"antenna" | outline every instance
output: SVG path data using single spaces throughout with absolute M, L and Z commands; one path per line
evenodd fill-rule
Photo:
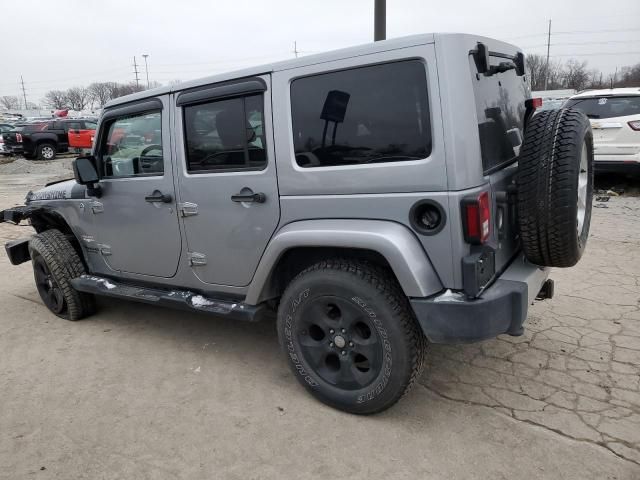
M 25 87 L 23 77 L 21 74 L 21 86 L 23 94 L 24 104 L 25 106 L 25 110 L 28 109 L 27 102 Z
M 136 85 L 139 89 L 139 77 L 138 66 L 136 61 L 136 57 L 134 55 L 133 59 L 134 63 L 133 62 L 135 76 L 136 84 Z

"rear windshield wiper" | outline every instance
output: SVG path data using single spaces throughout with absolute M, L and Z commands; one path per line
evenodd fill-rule
M 597 119 L 600 118 L 600 115 L 596 114 L 588 113 L 585 115 L 589 118 Z

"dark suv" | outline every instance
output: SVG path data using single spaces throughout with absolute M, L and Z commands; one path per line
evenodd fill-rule
M 96 129 L 96 122 L 80 119 L 53 119 L 48 121 L 18 124 L 13 130 L 3 135 L 5 148 L 8 153 L 21 154 L 28 159 L 37 158 L 43 160 L 53 160 L 57 153 L 62 153 L 68 150 L 69 143 L 68 136 L 69 130 Z

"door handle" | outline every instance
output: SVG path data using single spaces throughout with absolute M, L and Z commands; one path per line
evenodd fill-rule
M 244 187 L 240 192 L 236 194 L 231 196 L 232 201 L 241 203 L 246 202 L 264 203 L 266 200 L 266 196 L 263 192 L 254 193 L 251 189 Z
M 163 194 L 158 190 L 154 190 L 151 195 L 147 196 L 145 196 L 145 201 L 152 203 L 170 203 L 172 200 L 172 195 L 168 194 Z

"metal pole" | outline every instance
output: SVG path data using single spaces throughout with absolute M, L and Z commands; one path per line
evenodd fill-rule
M 546 62 L 545 73 L 544 86 L 544 90 L 547 90 L 548 81 L 549 73 L 549 65 L 550 49 L 551 27 L 551 19 L 549 20 L 548 31 L 547 51 Z
M 149 77 L 148 68 L 147 57 L 150 55 L 146 54 L 141 55 L 143 56 L 145 63 L 145 68 L 147 84 L 147 89 L 151 88 L 150 87 Z
M 374 41 L 386 40 L 386 0 L 374 0 Z
M 21 74 L 21 84 L 23 95 L 25 107 L 25 110 L 29 109 L 28 108 L 27 103 L 26 94 L 23 77 Z
M 136 87 L 139 88 L 139 80 L 137 64 L 136 57 L 134 56 L 133 58 L 134 62 L 133 67 L 134 65 L 134 70 L 136 83 Z

